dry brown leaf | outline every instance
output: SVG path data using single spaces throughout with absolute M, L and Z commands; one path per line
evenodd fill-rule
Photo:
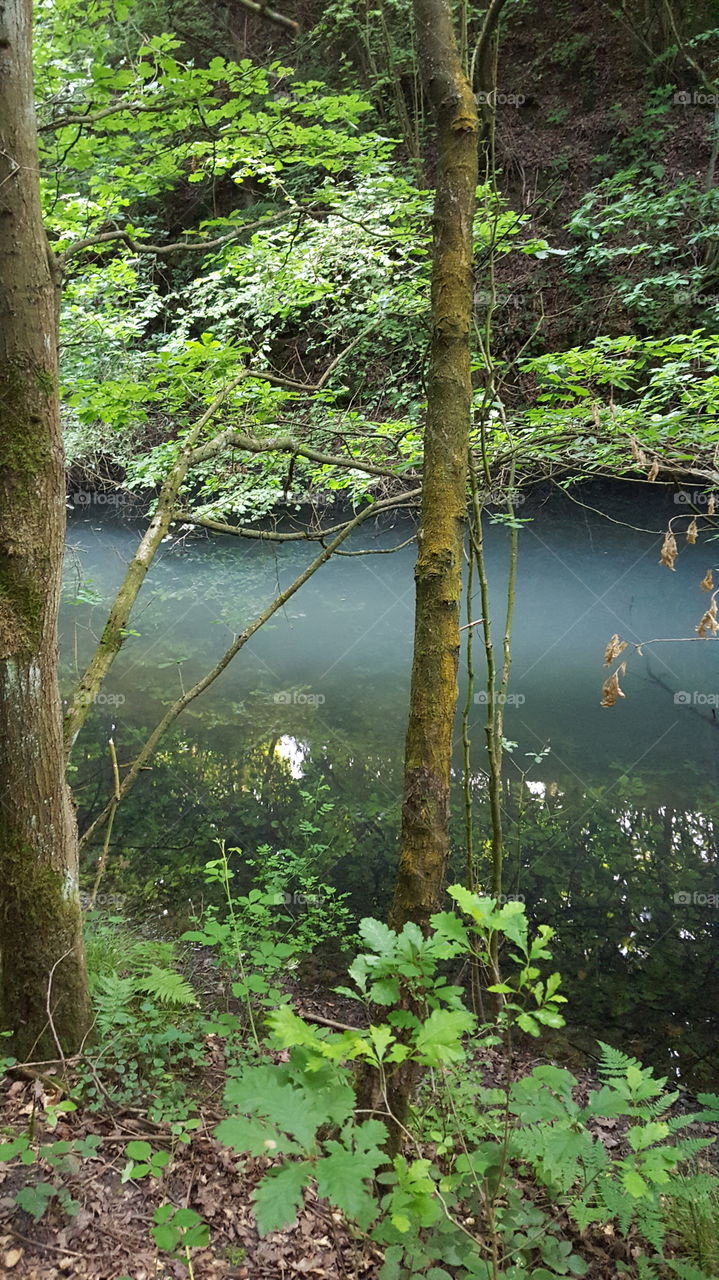
M 602 698 L 599 706 L 608 708 L 613 707 L 619 698 L 624 698 L 625 696 L 619 685 L 619 676 L 624 674 L 626 670 L 626 663 L 622 663 L 617 669 L 604 683 L 602 687 Z
M 639 465 L 643 467 L 647 466 L 647 461 L 645 453 L 641 448 L 636 438 L 633 435 L 630 439 L 630 445 L 632 456 Z
M 659 472 L 659 465 L 656 457 L 653 461 L 649 471 L 647 475 L 647 480 L 651 482 L 655 481 Z
M 695 630 L 700 637 L 705 638 L 710 634 L 714 635 L 719 632 L 719 620 L 717 616 L 717 604 L 715 599 L 712 599 L 710 606 L 701 619 Z
M 18 1248 L 14 1248 L 5 1253 L 3 1261 L 6 1268 L 10 1269 L 14 1268 L 23 1256 L 23 1250 Z
M 714 493 L 710 493 L 708 497 L 707 514 L 712 516 L 716 514 L 716 510 L 715 497 Z
M 693 518 L 688 527 L 686 533 L 687 543 L 694 545 L 696 543 L 698 534 L 698 526 L 696 518 Z
M 609 666 L 627 647 L 626 642 L 622 641 L 619 635 L 615 633 L 610 639 L 606 647 L 604 655 L 604 665 Z
M 705 576 L 701 581 L 700 586 L 703 591 L 712 591 L 714 587 L 713 571 L 710 567 Z
M 660 554 L 660 563 L 674 571 L 677 555 L 677 546 L 676 539 L 670 529 L 665 534 Z

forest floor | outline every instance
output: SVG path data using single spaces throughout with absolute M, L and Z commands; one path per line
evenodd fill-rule
M 266 1157 L 240 1159 L 211 1135 L 223 1115 L 220 1100 L 227 1075 L 220 1040 L 212 1035 L 206 1038 L 206 1066 L 199 1082 L 201 1125 L 186 1145 L 174 1139 L 168 1127 L 154 1123 L 137 1107 L 113 1106 L 110 1096 L 101 1112 L 79 1109 L 60 1116 L 51 1131 L 46 1119 L 63 1095 L 53 1092 L 49 1079 L 13 1069 L 0 1083 L 0 1130 L 5 1139 L 30 1131 L 36 1141 L 76 1143 L 91 1134 L 101 1139 L 93 1156 L 58 1176 L 49 1165 L 24 1165 L 19 1157 L 0 1165 L 0 1274 L 14 1280 L 180 1280 L 251 1280 L 273 1280 L 304 1276 L 337 1280 L 377 1280 L 382 1263 L 382 1251 L 369 1238 L 349 1230 L 342 1216 L 316 1195 L 308 1194 L 295 1226 L 260 1237 L 255 1226 L 251 1195 L 271 1161 Z M 155 1209 L 166 1203 L 195 1210 L 209 1226 L 210 1247 L 192 1250 L 190 1273 L 184 1257 L 159 1252 L 151 1236 Z M 567 1220 L 563 1234 L 576 1243 L 589 1265 L 587 1280 L 608 1280 L 617 1276 L 617 1263 L 625 1263 L 632 1275 L 633 1241 L 621 1238 L 609 1224 L 580 1237 Z M 509 1071 L 515 1079 L 549 1059 L 534 1049 L 507 1054 L 497 1049 L 484 1052 L 482 1067 L 485 1086 L 502 1086 Z M 69 1217 L 55 1197 L 39 1221 L 17 1206 L 15 1197 L 21 1187 L 47 1181 L 62 1185 L 79 1207 Z M 172 1151 L 172 1158 L 161 1178 L 123 1179 L 128 1142 L 146 1140 L 156 1150 Z M 624 1121 L 599 1120 L 594 1130 L 613 1155 L 622 1154 Z M 348 1001 L 336 1006 L 304 1000 L 300 1013 L 336 1019 L 346 1019 Z M 598 1082 L 595 1076 L 572 1062 L 580 1103 Z M 521 1189 L 542 1207 L 542 1191 L 525 1185 Z M 719 1140 L 719 1125 L 705 1131 Z

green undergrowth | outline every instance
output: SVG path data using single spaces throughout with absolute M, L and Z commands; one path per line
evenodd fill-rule
M 642 1280 L 710 1280 L 715 1275 L 719 1185 L 715 1165 L 719 1096 L 701 1094 L 690 1114 L 678 1107 L 679 1093 L 635 1059 L 601 1041 L 595 1084 L 548 1060 L 518 1072 L 524 1045 L 564 1026 L 560 975 L 551 966 L 552 929 L 531 930 L 522 902 L 498 904 L 455 885 L 450 889 L 451 909 L 434 914 L 427 936 L 410 923 L 397 933 L 378 920 L 364 919 L 359 925 L 360 948 L 338 993 L 357 1005 L 358 1027 L 334 1030 L 296 1014 L 283 975 L 325 934 L 334 909 L 334 928 L 347 927 L 343 904 L 314 892 L 279 890 L 280 854 L 257 868 L 256 888 L 234 895 L 232 852 L 223 848 L 207 867 L 208 884 L 221 884 L 226 906 L 205 912 L 180 943 L 137 936 L 119 917 L 88 919 L 88 952 L 96 1021 L 93 1041 L 69 1066 L 66 1086 L 45 1097 L 25 1129 L 5 1133 L 0 1159 L 14 1167 L 17 1206 L 36 1218 L 77 1214 L 76 1176 L 86 1163 L 96 1163 L 102 1139 L 98 1134 L 57 1138 L 52 1132 L 75 1111 L 91 1114 L 132 1104 L 160 1125 L 158 1139 L 127 1142 L 122 1180 L 151 1185 L 165 1197 L 147 1227 L 158 1248 L 191 1269 L 193 1250 L 212 1247 L 208 1225 L 195 1210 L 168 1200 L 172 1170 L 202 1121 L 203 1093 L 210 1081 L 215 1099 L 224 1088 L 224 1116 L 214 1136 L 241 1159 L 271 1156 L 253 1193 L 254 1216 L 260 1235 L 292 1225 L 309 1190 L 327 1200 L 350 1234 L 382 1251 L 378 1280 L 497 1280 L 540 1280 L 585 1275 L 610 1240 L 614 1273 Z M 461 976 L 475 966 L 497 1011 L 481 1016 L 468 1006 Z M 198 947 L 213 967 L 220 1004 L 212 1008 L 191 980 Z M 406 1108 L 399 1103 L 404 1078 L 418 1085 Z

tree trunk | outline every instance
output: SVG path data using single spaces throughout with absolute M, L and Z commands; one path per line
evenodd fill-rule
M 416 571 L 416 615 L 409 723 L 406 743 L 400 862 L 390 919 L 396 929 L 410 919 L 425 927 L 440 898 L 448 854 L 448 826 L 453 728 L 458 693 L 457 682 L 464 523 L 467 500 L 467 457 L 471 410 L 470 333 L 472 302 L 472 231 L 478 171 L 478 122 L 474 96 L 461 64 L 448 0 L 413 0 L 424 86 L 435 110 L 438 145 L 432 279 L 432 334 L 424 453 L 423 490 Z
M 58 1057 L 77 1048 L 89 1024 L 78 878 L 76 823 L 64 777 L 61 710 L 57 678 L 57 623 L 65 523 L 65 491 L 58 402 L 56 282 L 41 220 L 31 61 L 31 0 L 0 0 L 0 410 L 3 416 L 0 443 L 0 946 L 2 961 L 0 992 L 4 1027 L 13 1031 L 13 1052 L 19 1056 Z

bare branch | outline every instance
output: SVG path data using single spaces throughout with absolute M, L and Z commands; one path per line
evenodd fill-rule
M 50 121 L 38 127 L 38 134 L 53 132 L 65 127 L 83 125 L 96 123 L 108 117 L 125 111 L 134 116 L 139 113 L 157 112 L 169 109 L 167 101 L 145 104 L 126 101 L 119 101 L 95 112 L 72 115 Z
M 171 523 L 179 490 L 193 461 L 193 447 L 205 427 L 231 392 L 246 376 L 244 371 L 225 386 L 191 430 L 161 487 L 153 516 L 128 566 L 122 583 L 113 602 L 97 648 L 73 692 L 64 725 L 66 749 L 70 751 L 87 716 L 91 705 L 122 645 L 128 620 L 138 594 L 155 554 Z
M 229 535 L 254 540 L 282 543 L 304 541 L 321 541 L 344 530 L 350 522 L 346 521 L 326 528 L 307 528 L 299 531 L 283 532 L 234 525 L 207 517 L 197 516 L 185 511 L 176 511 L 172 524 L 188 524 L 224 535 Z M 383 510 L 412 504 L 419 494 L 419 490 L 384 500 Z M 411 538 L 397 547 L 377 550 L 345 552 L 337 551 L 336 555 L 388 554 L 409 544 L 415 538 Z
M 64 1070 L 66 1066 L 66 1061 L 62 1046 L 58 1036 L 57 1031 L 53 1017 L 52 1006 L 52 991 L 54 976 L 59 965 L 73 953 L 74 948 L 73 946 L 55 961 L 49 974 L 46 997 L 46 1008 L 48 1023 Z
M 485 82 L 487 75 L 487 64 L 490 47 L 506 0 L 492 0 L 485 15 L 484 20 L 473 56 L 470 74 L 470 81 L 474 83 L 475 69 L 479 70 L 480 89 L 487 89 L 491 86 Z
M 323 529 L 313 531 L 309 528 L 294 532 L 277 532 L 273 530 L 263 530 L 233 525 L 206 517 L 196 516 L 186 511 L 176 511 L 172 523 L 190 524 L 216 533 L 263 541 L 270 541 L 279 543 L 300 541 L 319 541 L 340 531 L 346 526 L 346 522 Z
M 262 3 L 257 3 L 256 0 L 236 0 L 240 5 L 254 14 L 288 30 L 295 34 L 300 33 L 300 24 L 294 20 L 284 15 Z
M 361 471 L 367 474 L 382 477 L 398 478 L 398 472 L 394 469 L 379 466 L 362 459 L 354 458 L 350 455 L 337 455 L 327 454 L 304 445 L 288 436 L 280 436 L 259 440 L 230 427 L 206 444 L 195 449 L 192 456 L 193 464 L 203 461 L 213 456 L 226 446 L 231 446 L 256 454 L 271 452 L 287 453 L 295 457 L 302 457 L 319 465 L 346 468 Z M 406 473 L 407 478 L 414 481 L 419 478 L 411 473 Z M 262 373 L 250 376 L 263 377 Z
M 161 256 L 183 251 L 206 252 L 230 242 L 245 234 L 263 227 L 275 225 L 294 213 L 295 209 L 288 209 L 278 214 L 236 227 L 224 235 L 211 240 L 183 241 L 162 245 L 136 240 L 121 229 L 97 234 L 75 242 L 57 257 L 63 263 L 85 249 L 113 242 L 122 242 L 134 253 L 152 253 Z
M 111 737 L 108 742 L 112 766 L 114 788 L 109 817 L 102 850 L 98 863 L 95 879 L 88 905 L 88 910 L 91 911 L 95 909 L 98 891 L 104 875 L 106 868 L 114 820 L 116 810 L 120 800 L 120 779 L 118 761 L 114 741 Z
M 365 548 L 355 551 L 337 551 L 336 555 L 347 557 L 364 556 L 382 554 L 393 554 L 398 551 L 403 549 L 416 541 L 417 535 L 416 533 L 404 541 L 391 547 L 385 548 Z

